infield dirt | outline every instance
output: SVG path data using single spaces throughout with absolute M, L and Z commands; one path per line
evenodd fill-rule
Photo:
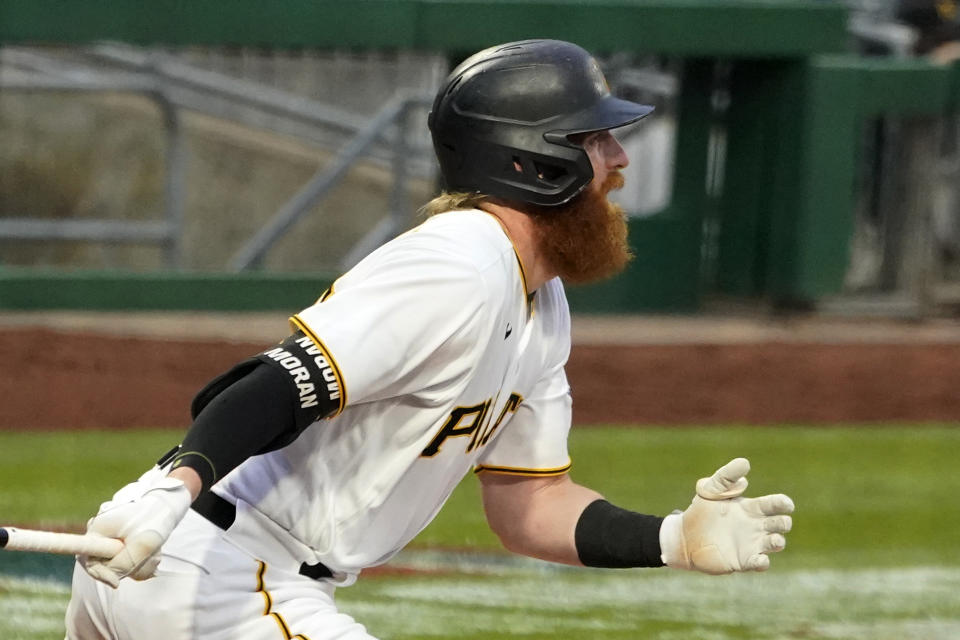
M 790 423 L 822 424 L 885 421 L 960 421 L 960 324 L 953 322 L 912 323 L 811 319 L 784 321 L 695 318 L 579 318 L 574 320 L 574 346 L 567 369 L 574 397 L 574 421 L 579 425 L 606 423 L 695 425 L 721 423 L 769 424 Z M 283 314 L 249 316 L 69 314 L 10 314 L 0 317 L 0 429 L 187 427 L 190 399 L 204 383 L 236 362 L 287 335 Z

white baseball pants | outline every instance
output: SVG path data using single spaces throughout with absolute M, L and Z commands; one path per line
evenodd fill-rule
M 155 577 L 142 583 L 125 578 L 116 590 L 93 579 L 77 564 L 74 568 L 72 597 L 66 613 L 66 640 L 375 640 L 362 625 L 337 610 L 334 598 L 335 587 L 327 582 L 314 580 L 258 560 L 224 539 L 221 530 L 190 510 L 164 547 L 164 554 Z M 190 553 L 177 553 L 188 548 Z

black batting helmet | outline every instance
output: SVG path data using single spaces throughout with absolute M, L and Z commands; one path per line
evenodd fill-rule
M 564 204 L 581 191 L 593 178 L 592 164 L 584 149 L 568 139 L 569 135 L 610 129 L 630 124 L 649 114 L 654 107 L 614 98 L 596 60 L 578 45 L 558 40 L 527 40 L 498 45 L 475 54 L 455 68 L 436 97 L 428 122 L 447 191 L 477 192 L 509 200 L 548 206 Z

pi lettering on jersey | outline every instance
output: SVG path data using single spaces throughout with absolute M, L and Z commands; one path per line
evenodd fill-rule
M 285 340 L 277 346 L 267 350 L 257 356 L 260 361 L 282 368 L 287 374 L 298 399 L 300 412 L 304 413 L 304 418 L 311 417 L 313 420 L 333 414 L 341 407 L 342 389 L 339 373 L 334 362 L 328 356 L 310 337 L 298 332 Z
M 470 453 L 476 448 L 484 446 L 503 422 L 507 415 L 514 413 L 522 402 L 523 397 L 517 393 L 512 393 L 495 421 L 490 421 L 491 409 L 493 402 L 492 398 L 473 406 L 455 408 L 430 443 L 421 453 L 421 457 L 433 457 L 438 453 L 447 439 L 459 437 L 471 437 L 470 441 L 465 449 L 465 453 Z

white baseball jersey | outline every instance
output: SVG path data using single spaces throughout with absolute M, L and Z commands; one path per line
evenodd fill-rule
M 480 210 L 442 213 L 380 248 L 339 279 L 323 298 L 291 319 L 294 328 L 307 334 L 329 362 L 329 390 L 341 400 L 338 414 L 313 424 L 286 448 L 248 459 L 214 487 L 213 491 L 238 504 L 242 522 L 261 523 L 274 536 L 290 535 L 284 546 L 305 562 L 321 562 L 342 575 L 341 584 L 349 583 L 362 568 L 386 562 L 428 524 L 464 475 L 472 470 L 529 475 L 562 474 L 571 466 L 567 448 L 571 403 L 564 367 L 570 348 L 569 312 L 560 280 L 552 280 L 528 297 L 523 269 L 513 245 L 496 218 Z M 247 547 L 256 546 L 257 534 L 250 533 Z

